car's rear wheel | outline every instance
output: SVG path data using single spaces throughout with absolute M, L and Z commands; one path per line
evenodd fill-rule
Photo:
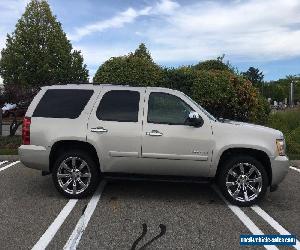
M 68 152 L 67 152 L 60 155 L 54 164 L 52 172 L 52 177 L 55 185 L 59 192 L 65 196 L 69 198 L 82 198 L 87 196 L 91 194 L 96 188 L 99 182 L 100 176 L 100 172 L 98 166 L 89 154 L 83 151 L 79 150 L 73 150 Z
M 233 157 L 226 161 L 224 165 L 219 167 L 222 167 L 218 176 L 218 184 L 224 196 L 233 204 L 240 206 L 249 206 L 254 204 L 260 200 L 265 194 L 268 186 L 268 176 L 264 167 L 261 163 L 254 158 L 250 156 L 244 155 Z

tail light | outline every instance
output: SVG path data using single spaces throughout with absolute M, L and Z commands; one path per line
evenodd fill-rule
M 23 121 L 22 130 L 22 144 L 25 145 L 30 145 L 30 130 L 31 118 L 29 117 L 24 117 Z

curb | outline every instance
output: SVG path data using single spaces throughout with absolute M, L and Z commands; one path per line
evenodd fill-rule
M 19 156 L 17 155 L 0 155 L 0 160 L 7 160 L 14 161 L 19 160 Z
M 296 166 L 297 168 L 297 166 L 300 167 L 300 160 L 291 160 L 290 162 L 292 166 Z

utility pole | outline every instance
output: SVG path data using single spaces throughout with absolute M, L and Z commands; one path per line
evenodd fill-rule
M 294 89 L 294 83 L 292 79 L 290 86 L 290 107 L 293 107 L 293 95 L 294 93 L 293 94 L 294 90 L 293 87 Z

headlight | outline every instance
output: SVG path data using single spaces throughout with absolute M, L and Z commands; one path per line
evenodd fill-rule
M 284 156 L 285 154 L 285 140 L 283 139 L 276 139 L 276 143 L 278 155 L 280 156 Z

